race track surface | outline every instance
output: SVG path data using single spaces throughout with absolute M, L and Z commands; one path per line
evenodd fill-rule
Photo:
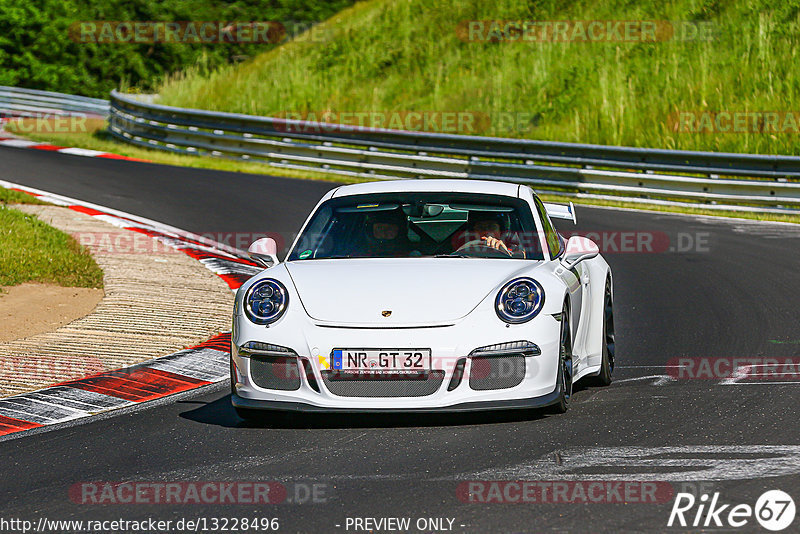
M 800 382 L 796 376 L 690 378 L 674 367 L 680 357 L 713 364 L 715 358 L 800 358 L 800 328 L 798 324 L 800 227 L 579 207 L 577 231 L 594 232 L 614 272 L 618 369 L 609 388 L 586 387 L 576 392 L 569 413 L 555 417 L 536 412 L 459 415 L 276 417 L 256 426 L 243 423 L 231 409 L 228 388 L 207 390 L 172 402 L 90 422 L 0 442 L 0 510 L 3 518 L 80 520 L 278 517 L 281 532 L 355 532 L 353 518 L 409 517 L 413 528 L 418 518 L 452 518 L 452 532 L 629 531 L 685 531 L 667 524 L 675 495 L 654 503 L 464 503 L 464 483 L 495 480 L 657 482 L 664 491 L 701 490 L 727 503 L 753 505 L 764 490 L 782 489 L 800 503 L 800 426 L 797 419 Z M 0 178 L 140 215 L 196 233 L 225 235 L 278 232 L 290 239 L 321 195 L 337 184 L 70 156 L 0 147 Z M 286 487 L 289 501 L 274 505 L 164 504 L 77 504 L 74 491 L 84 482 L 276 481 Z M 304 498 L 311 487 L 317 487 L 317 500 Z M 753 518 L 741 531 L 753 531 L 759 526 Z M 633 251 L 615 253 L 627 240 Z M 559 224 L 561 231 L 574 231 L 570 224 Z M 445 531 L 428 526 L 421 531 Z

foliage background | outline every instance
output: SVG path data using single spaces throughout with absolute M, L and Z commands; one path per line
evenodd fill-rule
M 112 88 L 129 87 L 143 91 L 151 91 L 164 76 L 191 66 L 203 73 L 222 65 L 241 61 L 275 46 L 260 44 L 181 44 L 177 43 L 139 44 L 122 43 L 108 44 L 74 42 L 68 34 L 72 23 L 83 21 L 244 21 L 288 21 L 308 23 L 324 20 L 344 7 L 353 4 L 351 0 L 31 0 L 0 0 L 0 84 L 105 98 Z

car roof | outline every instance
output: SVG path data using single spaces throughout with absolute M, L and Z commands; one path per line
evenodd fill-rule
M 519 185 L 511 183 L 481 180 L 422 179 L 406 179 L 402 180 L 378 181 L 341 186 L 332 192 L 331 199 L 345 196 L 376 193 L 411 192 L 447 192 L 470 193 L 489 194 L 515 197 L 519 196 Z

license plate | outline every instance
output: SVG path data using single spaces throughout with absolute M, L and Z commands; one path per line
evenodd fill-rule
M 332 353 L 332 369 L 337 371 L 348 372 L 393 373 L 417 373 L 431 371 L 431 349 L 334 349 Z

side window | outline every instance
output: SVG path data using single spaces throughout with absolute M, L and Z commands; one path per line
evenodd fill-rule
M 563 250 L 562 240 L 552 224 L 544 206 L 538 196 L 534 196 L 534 200 L 541 220 L 544 228 L 545 236 L 552 259 L 560 256 Z

